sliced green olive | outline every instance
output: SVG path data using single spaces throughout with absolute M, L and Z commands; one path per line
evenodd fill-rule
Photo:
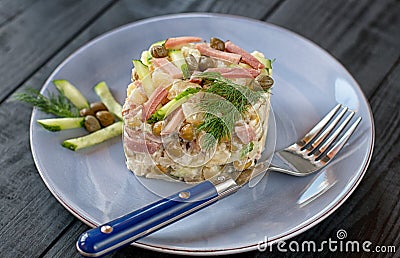
M 168 56 L 168 52 L 166 48 L 162 45 L 156 45 L 152 47 L 151 46 L 150 52 L 153 57 L 158 58 L 162 58 Z
M 224 51 L 225 49 L 225 43 L 221 40 L 217 38 L 212 37 L 210 40 L 210 47 L 215 49 L 217 50 Z
M 199 65 L 198 67 L 200 71 L 204 71 L 209 68 L 213 68 L 217 66 L 216 65 L 214 59 L 210 57 L 206 56 L 201 56 L 199 61 Z
M 93 132 L 98 130 L 101 129 L 101 126 L 99 122 L 96 118 L 97 117 L 91 116 L 93 115 L 89 115 L 85 117 L 85 121 L 84 123 L 85 129 L 89 132 Z
M 199 65 L 195 57 L 191 54 L 189 54 L 185 59 L 186 63 L 188 67 L 188 70 L 190 75 L 195 71 L 197 70 Z
M 99 121 L 102 126 L 105 127 L 106 127 L 114 123 L 114 116 L 108 111 L 106 111 L 102 110 L 104 111 L 99 111 L 96 113 L 96 117 Z
M 95 112 L 90 108 L 84 108 L 80 110 L 80 116 L 84 117 L 90 115 L 94 116 Z
M 267 90 L 272 87 L 273 83 L 274 85 L 274 81 L 270 76 L 262 74 L 260 75 L 258 75 L 255 80 L 256 80 L 263 89 L 263 90 Z
M 101 102 L 95 102 L 90 104 L 90 109 L 95 113 L 99 111 L 103 111 L 107 110 L 107 107 Z

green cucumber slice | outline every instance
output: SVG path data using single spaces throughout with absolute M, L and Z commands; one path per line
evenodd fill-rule
M 168 52 L 173 64 L 178 68 L 181 69 L 182 65 L 186 64 L 186 62 L 183 55 L 181 50 L 172 50 Z
M 79 110 L 84 108 L 88 108 L 89 107 L 89 103 L 87 100 L 77 88 L 68 81 L 66 80 L 53 80 L 54 85 L 56 86 L 58 90 L 64 94 L 66 98 L 68 98 L 74 106 L 76 106 Z
M 139 78 L 142 83 L 143 88 L 148 98 L 152 94 L 155 89 L 153 85 L 151 74 L 147 66 L 143 64 L 140 60 L 133 60 L 133 63 Z
M 120 121 L 109 126 L 82 137 L 75 138 L 66 140 L 62 143 L 62 146 L 71 150 L 76 151 L 80 149 L 89 147 L 100 143 L 117 136 L 122 134 L 123 127 L 123 123 L 124 122 Z
M 98 83 L 94 88 L 95 93 L 99 96 L 100 99 L 111 113 L 112 113 L 121 120 L 123 120 L 122 113 L 122 107 L 115 99 L 111 93 L 107 84 L 103 81 L 103 82 Z
M 37 120 L 37 123 L 41 125 L 44 128 L 50 131 L 57 131 L 71 129 L 83 127 L 85 118 L 83 117 L 72 117 L 70 118 L 57 118 L 43 119 Z

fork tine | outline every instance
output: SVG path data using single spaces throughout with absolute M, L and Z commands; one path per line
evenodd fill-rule
M 350 121 L 354 115 L 355 113 L 354 111 L 350 111 L 350 113 L 346 118 L 340 125 L 331 135 L 318 149 L 315 154 L 313 155 L 318 156 L 326 151 L 332 144 L 344 129 Z
M 334 119 L 322 132 L 316 139 L 312 141 L 311 145 L 307 147 L 308 152 L 309 151 L 312 151 L 320 145 L 328 136 L 336 126 L 345 114 L 347 112 L 348 108 L 346 107 L 344 107 L 341 111 Z
M 337 155 L 336 154 L 343 148 L 343 147 L 354 132 L 357 127 L 361 121 L 362 118 L 360 116 L 350 127 L 345 133 L 337 142 L 327 153 L 320 161 L 327 162 Z
M 297 143 L 302 149 L 312 141 L 316 136 L 329 122 L 334 116 L 337 112 L 341 106 L 341 104 L 338 104 L 319 122 Z

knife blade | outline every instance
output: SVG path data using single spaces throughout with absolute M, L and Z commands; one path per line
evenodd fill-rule
M 324 170 L 322 170 L 322 171 L 318 173 L 304 189 L 301 194 L 297 202 L 300 206 L 304 206 L 308 204 L 320 196 L 327 191 L 333 186 L 335 185 L 337 181 L 333 174 L 328 171 Z

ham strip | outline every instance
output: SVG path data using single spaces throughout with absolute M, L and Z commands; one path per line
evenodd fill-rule
M 242 124 L 244 125 L 236 126 L 235 127 L 235 132 L 238 137 L 242 142 L 244 144 L 246 144 L 256 139 L 256 134 L 253 128 L 251 127 L 247 124 Z
M 264 66 L 260 61 L 259 63 L 258 59 L 253 56 L 249 53 L 243 49 L 237 46 L 230 41 L 227 41 L 225 44 L 225 50 L 232 53 L 238 54 L 242 56 L 242 61 L 255 69 L 262 69 L 265 67 Z
M 205 43 L 200 43 L 202 44 L 197 44 L 196 47 L 200 52 L 201 54 L 219 59 L 230 62 L 230 63 L 234 63 L 238 64 L 242 56 L 238 54 L 225 52 L 211 48 L 209 45 Z
M 179 49 L 184 45 L 195 42 L 201 42 L 203 38 L 191 36 L 181 36 L 183 37 L 169 38 L 167 39 L 164 45 L 165 48 L 168 49 Z
M 153 63 L 155 67 L 160 69 L 164 72 L 168 74 L 174 79 L 180 79 L 184 76 L 183 75 L 182 71 L 178 68 L 172 63 L 168 61 L 169 60 L 165 57 L 166 58 L 152 58 L 152 63 Z
M 125 127 L 125 134 L 126 134 L 131 138 L 140 138 L 144 140 L 153 142 L 161 144 L 162 142 L 161 137 L 159 136 L 154 135 L 154 134 L 146 132 L 142 132 L 141 130 L 136 130 L 129 127 Z
M 161 87 L 156 88 L 149 98 L 149 100 L 143 104 L 142 115 L 142 121 L 146 121 L 155 111 L 157 107 L 164 99 L 168 94 L 168 92 L 165 88 L 160 86 Z
M 249 72 L 252 76 L 253 77 L 255 78 L 256 77 L 259 75 L 260 75 L 261 71 L 256 69 L 245 69 L 249 71 Z
M 181 107 L 180 108 L 174 111 L 170 116 L 170 118 L 166 125 L 161 132 L 162 137 L 163 136 L 168 135 L 175 131 L 178 127 L 184 120 L 185 119 L 183 111 Z
M 124 142 L 126 147 L 132 151 L 135 152 L 147 153 L 152 154 L 158 150 L 160 146 L 161 142 L 161 139 L 157 142 L 152 139 L 153 138 L 147 139 L 150 135 L 151 134 L 145 133 L 141 132 L 143 131 L 132 130 L 125 127 L 124 138 Z

